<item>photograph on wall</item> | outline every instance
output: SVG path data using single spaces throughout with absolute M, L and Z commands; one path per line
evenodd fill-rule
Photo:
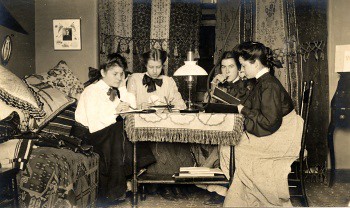
M 80 19 L 55 19 L 57 20 L 53 20 L 53 24 L 54 44 L 54 50 L 81 50 L 81 42 L 80 23 Z

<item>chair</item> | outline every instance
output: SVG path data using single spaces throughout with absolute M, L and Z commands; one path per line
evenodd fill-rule
M 291 197 L 298 197 L 302 198 L 302 202 L 304 206 L 308 206 L 308 200 L 306 195 L 304 179 L 304 175 L 305 167 L 307 156 L 305 153 L 306 144 L 305 142 L 309 117 L 309 112 L 311 101 L 313 89 L 313 81 L 310 81 L 308 85 L 306 81 L 304 83 L 303 81 L 301 102 L 299 115 L 304 119 L 304 122 L 301 143 L 301 148 L 298 159 L 292 163 L 291 167 L 292 171 L 288 176 L 289 190 Z

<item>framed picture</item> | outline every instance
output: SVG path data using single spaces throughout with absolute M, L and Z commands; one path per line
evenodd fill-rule
M 80 23 L 80 19 L 54 19 L 53 22 L 54 45 L 54 50 L 81 50 L 81 34 Z

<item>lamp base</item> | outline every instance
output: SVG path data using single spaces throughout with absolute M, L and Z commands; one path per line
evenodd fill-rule
M 180 113 L 199 113 L 199 109 L 189 108 L 188 109 L 180 110 Z

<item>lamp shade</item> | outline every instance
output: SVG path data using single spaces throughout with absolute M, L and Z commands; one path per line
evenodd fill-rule
M 196 61 L 185 61 L 185 65 L 184 65 L 178 69 L 177 69 L 173 75 L 174 76 L 201 76 L 208 75 L 206 71 L 201 67 L 196 64 Z
M 335 57 L 335 72 L 350 72 L 350 45 L 338 45 L 336 46 Z

